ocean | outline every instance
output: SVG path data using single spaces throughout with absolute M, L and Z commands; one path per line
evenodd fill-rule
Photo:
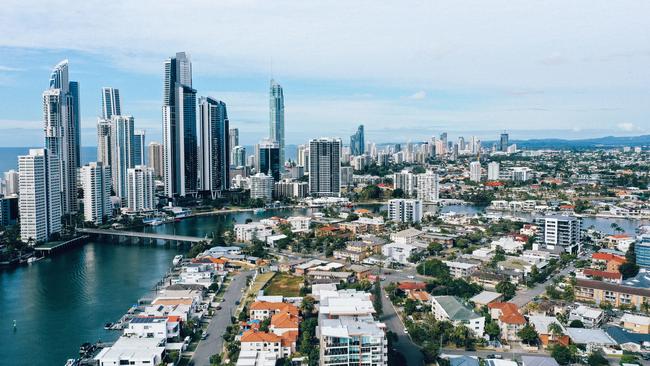
M 0 173 L 13 169 L 18 170 L 18 156 L 28 154 L 29 149 L 39 147 L 0 147 Z M 81 162 L 84 164 L 96 160 L 97 147 L 91 146 L 81 148 Z

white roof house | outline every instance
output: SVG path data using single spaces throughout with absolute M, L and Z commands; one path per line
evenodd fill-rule
M 382 254 L 392 261 L 404 264 L 408 263 L 408 260 L 412 253 L 413 253 L 421 249 L 415 245 L 403 243 L 396 242 L 387 244 L 382 247 Z
M 413 228 L 409 228 L 395 233 L 390 234 L 390 239 L 396 242 L 405 244 L 409 244 L 416 240 L 416 238 L 422 234 L 423 232 L 419 230 Z
M 158 365 L 162 360 L 163 354 L 165 351 L 164 340 L 156 338 L 136 338 L 120 337 L 111 347 L 103 348 L 100 352 L 94 359 L 98 362 L 99 366 L 109 366 L 126 364 L 140 366 L 145 366 Z
M 601 329 L 573 328 L 566 328 L 566 332 L 573 343 L 580 345 L 586 345 L 588 353 L 592 350 L 600 348 L 604 346 L 610 346 L 618 344 L 603 330 Z

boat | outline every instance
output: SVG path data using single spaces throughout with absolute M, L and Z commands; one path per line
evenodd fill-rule
M 27 259 L 27 263 L 30 264 L 31 264 L 44 258 L 42 257 L 36 257 L 32 256 Z
M 267 210 L 264 208 L 255 208 L 253 211 L 254 214 L 259 214 L 264 212 Z
M 64 366 L 75 366 L 79 365 L 79 360 L 77 359 L 68 359 L 65 364 Z
M 175 266 L 179 265 L 182 260 L 183 256 L 181 255 L 176 255 L 173 259 L 173 265 Z
M 105 322 L 104 329 L 108 330 L 112 329 L 112 328 L 114 325 L 115 324 L 111 322 L 107 322 L 106 324 Z

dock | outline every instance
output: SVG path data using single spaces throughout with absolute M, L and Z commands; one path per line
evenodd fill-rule
M 66 249 L 73 246 L 77 245 L 85 241 L 89 237 L 86 235 L 82 235 L 69 240 L 63 241 L 56 241 L 48 242 L 40 244 L 34 248 L 35 251 L 43 256 L 51 254 L 60 250 Z

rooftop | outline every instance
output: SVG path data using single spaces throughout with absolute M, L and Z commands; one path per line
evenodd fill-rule
M 502 297 L 502 294 L 496 292 L 488 291 L 482 291 L 482 292 L 476 295 L 470 299 L 470 301 L 476 303 L 474 304 L 484 305 L 497 300 Z
M 447 314 L 451 320 L 457 321 L 460 320 L 469 320 L 479 318 L 481 317 L 461 303 L 456 297 L 452 296 L 436 296 L 432 298 L 440 305 Z
M 615 345 L 616 343 L 604 330 L 600 329 L 574 328 L 566 328 L 567 334 L 571 339 L 573 343 L 580 344 L 587 344 L 610 345 Z
M 521 357 L 522 365 L 525 366 L 559 366 L 558 362 L 554 358 L 545 356 L 532 356 L 524 355 Z

